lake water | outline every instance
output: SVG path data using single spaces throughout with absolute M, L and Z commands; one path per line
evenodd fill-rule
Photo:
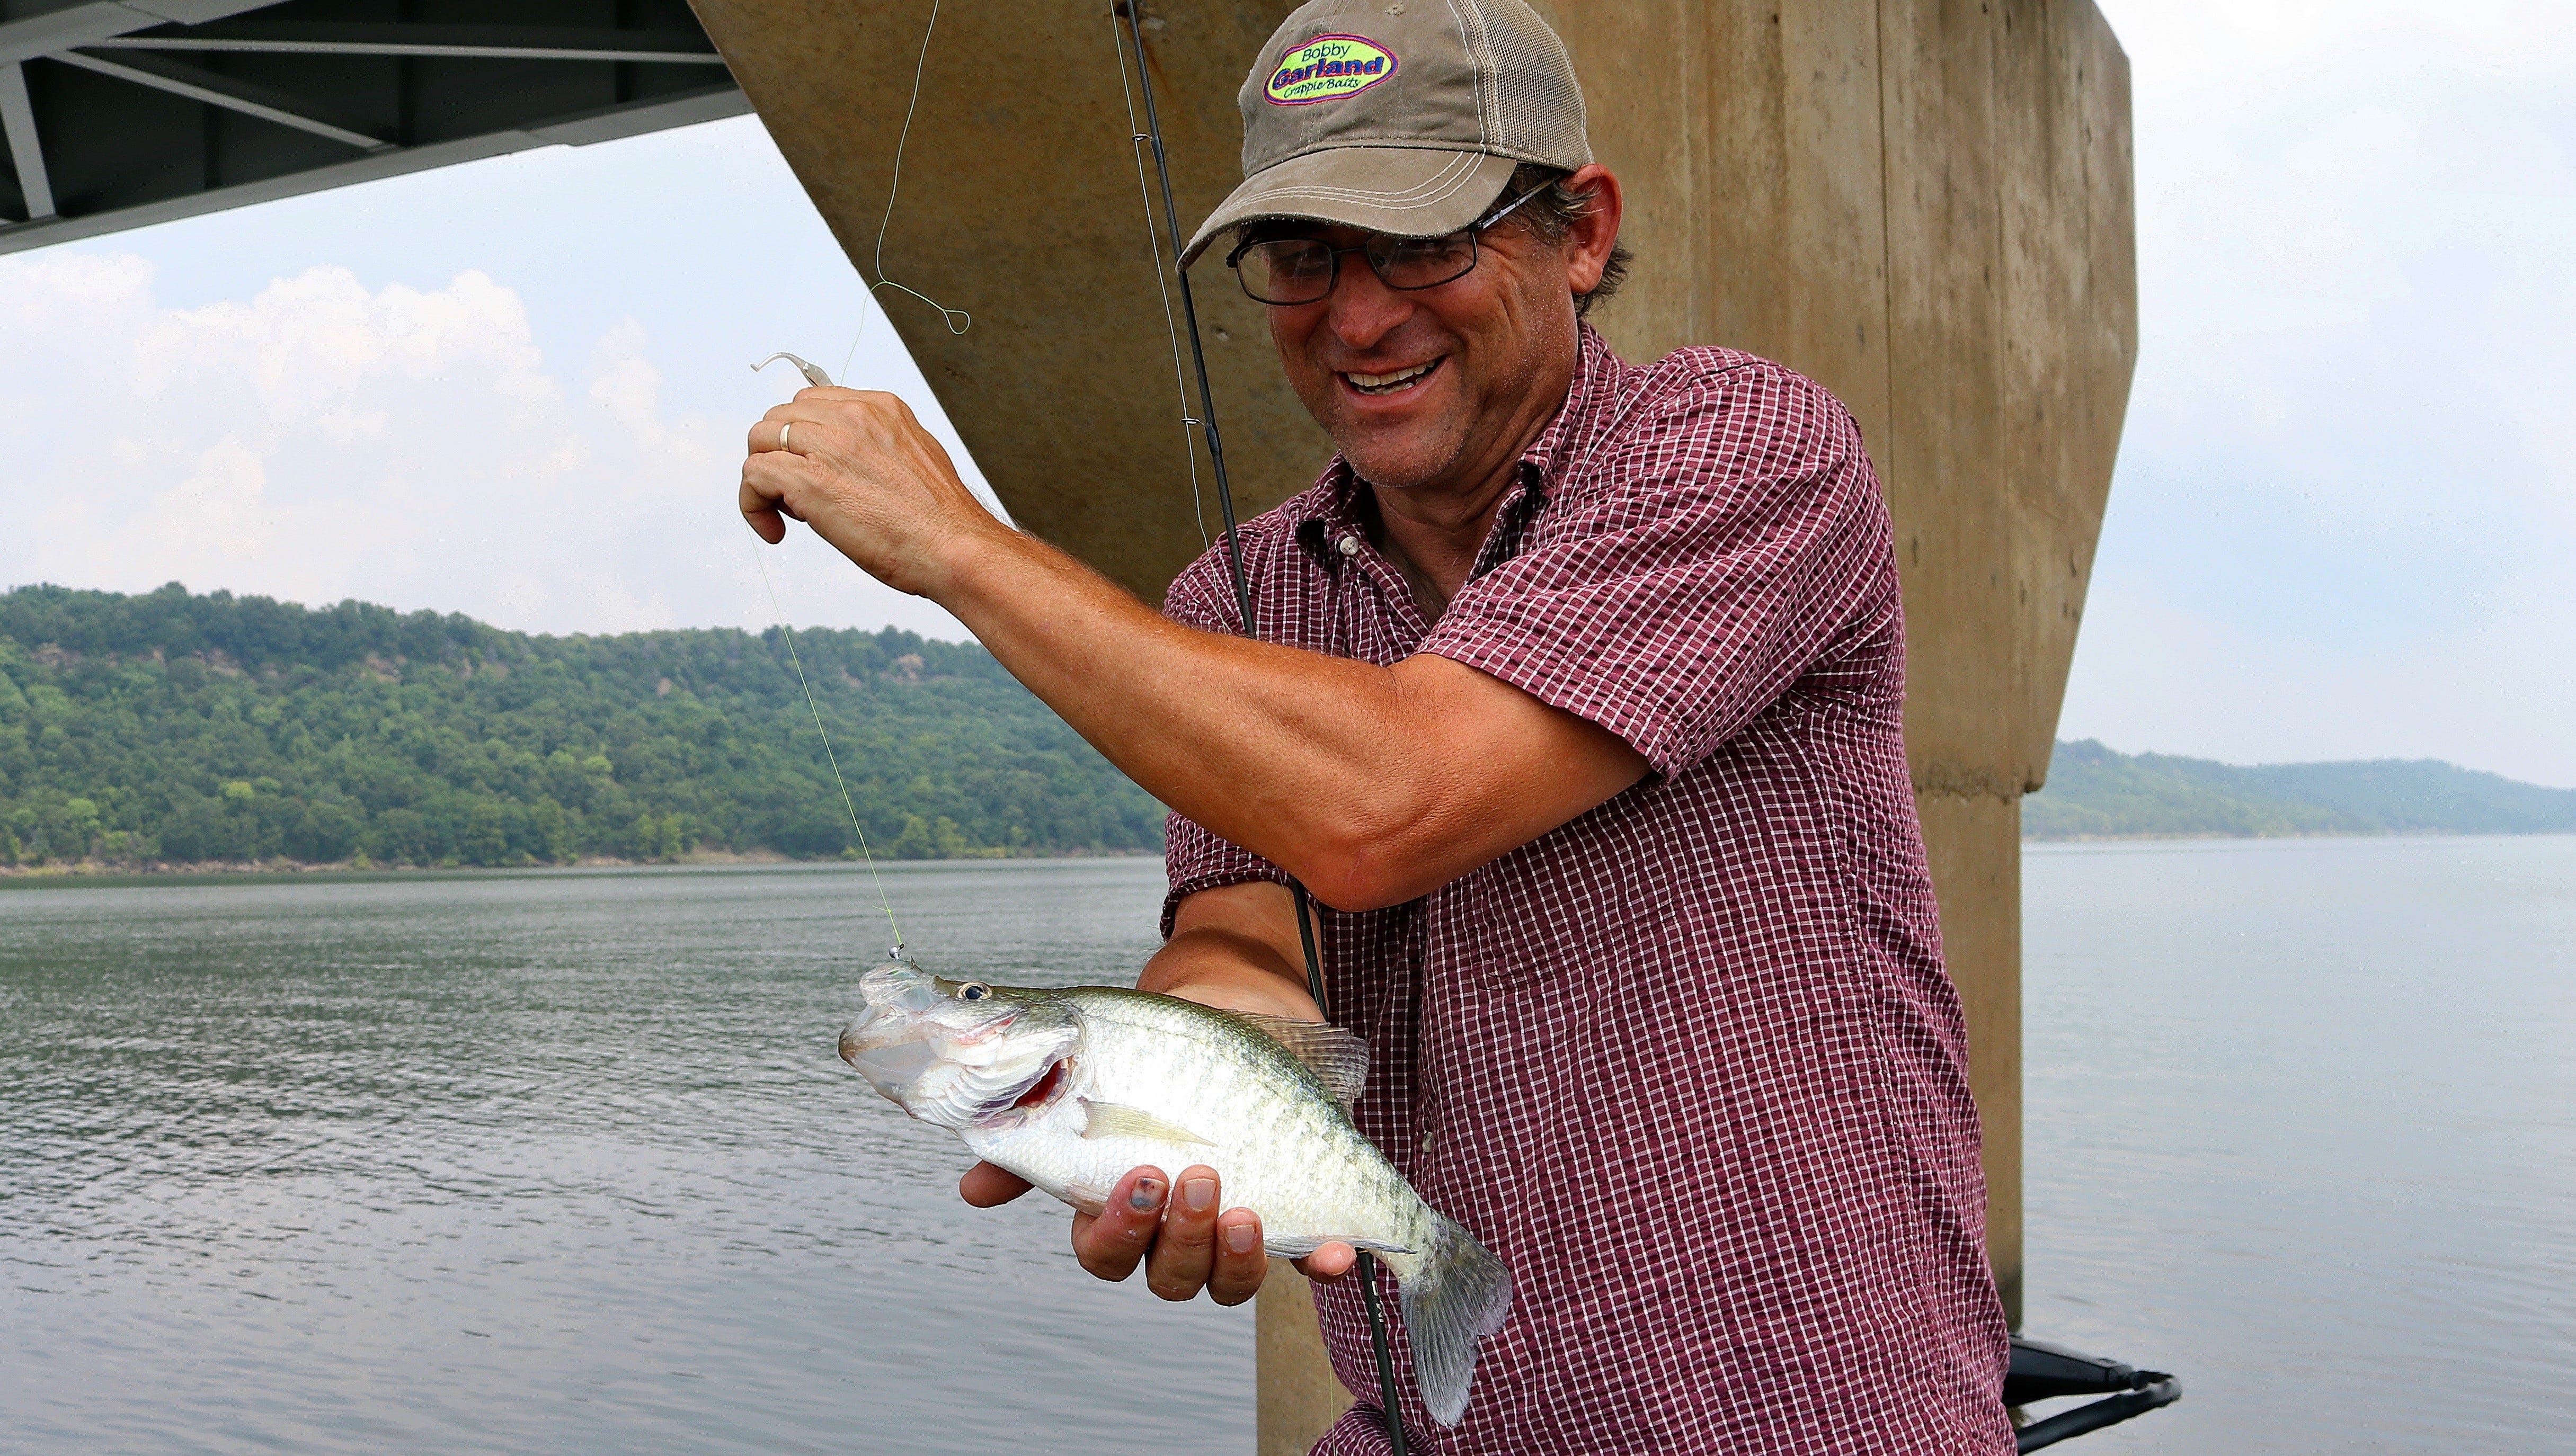
M 1073 1267 L 1049 1200 L 977 1213 L 952 1198 L 963 1150 L 880 1102 L 830 1054 L 850 981 L 886 940 L 862 875 L 837 867 L 0 888 L 0 1451 L 990 1452 L 1251 1446 L 1251 1317 L 1096 1283 Z M 2026 856 L 2032 1331 L 2184 1374 L 2185 1403 L 2064 1449 L 2094 1452 L 2534 1452 L 2566 1449 L 2576 1409 L 2576 838 L 2047 847 Z M 1152 947 L 1159 865 L 1112 860 L 886 867 L 911 944 L 935 965 L 1058 984 L 1124 978 Z
M 954 1198 L 963 1146 L 886 1105 L 832 1054 L 851 983 L 888 941 L 863 876 L 836 867 L 0 891 L 0 1449 L 35 1452 L 1025 1452 L 1034 1434 L 1061 1451 L 1251 1442 L 1251 1309 L 1164 1308 L 1141 1285 L 1102 1286 L 1071 1263 L 1061 1208 L 1041 1196 L 979 1213 Z M 1155 943 L 1160 864 L 1133 859 L 885 868 L 908 938 L 928 962 L 1034 982 L 1127 979 Z
M 2576 837 L 2159 843 L 2032 847 L 2024 856 L 2029 1330 L 2185 1377 L 2184 1402 L 2060 1449 L 2113 1453 L 2559 1453 L 2576 1450 Z

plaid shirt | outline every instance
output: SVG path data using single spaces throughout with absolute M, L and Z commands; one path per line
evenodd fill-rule
M 1615 732 L 1649 762 L 1650 775 L 1607 803 L 1417 900 L 1381 911 L 1320 913 L 1328 1016 L 1366 1037 L 1375 1059 L 1355 1119 L 1431 1203 L 1470 1228 L 1515 1274 L 1511 1319 L 1485 1346 L 1463 1425 L 1443 1431 L 1422 1410 L 1385 1274 L 1405 1422 L 1415 1451 L 1985 1455 L 2015 1449 L 2000 1397 L 2008 1334 L 1983 1250 L 1984 1196 L 1960 1005 L 1946 973 L 1902 741 L 1903 627 L 1889 519 L 1855 422 L 1821 386 L 1739 352 L 1696 347 L 1632 368 L 1587 327 L 1567 403 L 1523 459 L 1471 578 L 1432 625 L 1374 542 L 1372 498 L 1345 463 L 1242 531 L 1260 638 L 1384 665 L 1427 652 L 1467 664 Z M 1349 1282 L 1317 1288 L 1325 1342 L 1356 1403 L 1315 1449 L 1338 1456 L 1388 1450 L 1365 1319 Z M 1191 892 L 1282 872 L 1175 815 L 1166 916 Z M 1169 590 L 1169 615 L 1213 631 L 1241 631 L 1220 549 L 1201 557 Z

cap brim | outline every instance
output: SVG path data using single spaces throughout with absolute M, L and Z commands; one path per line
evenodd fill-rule
M 1278 218 L 1310 220 L 1409 237 L 1432 237 L 1454 232 L 1476 221 L 1501 194 L 1519 163 L 1511 158 L 1479 152 L 1444 149 L 1354 146 L 1320 150 L 1289 158 L 1247 178 L 1200 226 L 1181 257 L 1185 266 L 1225 231 L 1241 223 Z

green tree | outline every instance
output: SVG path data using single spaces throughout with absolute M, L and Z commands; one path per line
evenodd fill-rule
M 0 851 L 19 864 L 94 856 L 185 862 L 271 858 L 399 864 L 561 862 L 586 855 L 668 859 L 702 847 L 836 858 L 857 843 L 779 632 L 685 631 L 553 638 L 505 632 L 460 616 L 392 611 L 351 601 L 318 610 L 226 593 L 192 594 L 175 585 L 139 597 L 32 586 L 0 594 L 0 835 Z M 796 638 L 865 835 L 890 852 L 927 856 L 1157 849 L 1162 812 L 977 648 L 902 633 L 815 630 Z

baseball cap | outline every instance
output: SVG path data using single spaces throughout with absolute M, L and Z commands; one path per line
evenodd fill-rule
M 1308 219 L 1412 237 L 1441 236 L 1473 224 L 1497 199 L 1522 162 L 1574 171 L 1592 161 L 1580 88 L 1562 42 L 1522 0 L 1313 0 L 1292 13 L 1273 34 L 1238 94 L 1244 122 L 1243 183 L 1201 224 L 1182 255 L 1186 265 L 1220 234 L 1240 223 L 1273 218 Z

